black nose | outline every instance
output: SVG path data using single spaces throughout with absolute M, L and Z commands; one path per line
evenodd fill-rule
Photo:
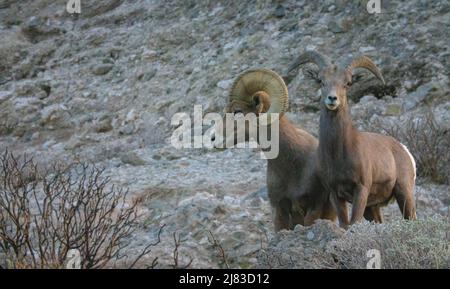
M 332 95 L 328 96 L 327 95 L 327 99 L 332 102 L 333 102 L 337 101 L 337 97 L 335 96 L 330 96 Z

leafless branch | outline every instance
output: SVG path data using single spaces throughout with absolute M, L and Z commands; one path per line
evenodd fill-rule
M 129 199 L 127 190 L 109 185 L 110 179 L 103 176 L 103 169 L 88 164 L 76 163 L 68 165 L 54 164 L 47 171 L 40 170 L 33 160 L 27 156 L 17 157 L 6 151 L 0 157 L 0 254 L 5 257 L 1 265 L 10 268 L 61 268 L 65 266 L 67 254 L 70 249 L 77 249 L 81 256 L 81 268 L 102 268 L 110 266 L 112 262 L 123 257 L 121 253 L 137 228 L 139 217 L 137 213 L 138 201 Z M 145 247 L 141 254 L 137 256 L 132 265 L 145 255 L 155 243 Z M 161 226 L 156 243 L 160 242 Z
M 174 232 L 173 235 L 174 243 L 173 258 L 173 262 L 172 267 L 175 269 L 180 268 L 184 269 L 189 268 L 193 261 L 193 260 L 190 256 L 190 261 L 185 265 L 184 266 L 180 266 L 179 261 L 179 249 L 181 245 L 182 242 L 180 234 L 179 233 L 177 238 L 177 232 Z
M 228 269 L 230 268 L 227 257 L 226 253 L 221 244 L 215 237 L 213 233 L 210 230 L 208 231 L 210 236 L 208 238 L 209 241 L 213 247 L 215 249 L 218 251 L 218 255 L 221 260 L 222 260 L 222 264 Z
M 150 244 L 145 247 L 142 251 L 133 261 L 130 265 L 129 268 L 131 269 L 132 267 L 133 269 L 136 264 L 141 258 L 149 253 L 150 253 L 152 247 L 156 246 L 157 245 L 161 242 L 161 237 L 160 237 L 163 230 L 166 225 L 167 224 L 163 224 L 160 228 L 157 235 L 157 240 L 153 243 Z M 157 264 L 157 262 L 158 258 L 156 257 L 152 262 L 151 268 L 154 268 Z

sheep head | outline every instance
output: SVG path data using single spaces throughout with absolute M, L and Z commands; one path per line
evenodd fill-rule
M 237 77 L 230 90 L 229 97 L 229 103 L 224 110 L 224 123 L 226 123 L 226 118 L 234 114 L 235 122 L 233 127 L 234 133 L 226 133 L 226 126 L 223 130 L 223 146 L 228 147 L 236 144 L 241 141 L 250 141 L 249 131 L 251 126 L 266 125 L 270 125 L 273 120 L 270 115 L 277 112 L 280 116 L 288 109 L 288 90 L 281 76 L 271 70 L 265 69 L 252 69 L 246 71 Z M 242 126 L 236 125 L 240 118 L 244 118 L 246 124 Z M 262 114 L 267 114 L 267 121 L 260 121 L 259 116 Z M 239 134 L 245 136 L 244 139 L 237 139 Z
M 289 67 L 289 72 L 290 72 L 302 64 L 309 63 L 314 63 L 319 67 L 319 71 L 317 75 L 317 80 L 321 86 L 322 101 L 325 108 L 331 111 L 336 111 L 347 107 L 347 91 L 352 84 L 353 69 L 362 68 L 366 69 L 376 76 L 384 85 L 385 82 L 380 70 L 368 56 L 358 56 L 346 62 L 342 65 L 339 65 L 331 62 L 328 57 L 314 51 L 308 51 L 299 56 L 295 62 Z

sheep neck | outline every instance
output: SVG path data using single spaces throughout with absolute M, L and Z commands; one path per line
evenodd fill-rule
M 320 115 L 319 150 L 319 156 L 320 162 L 328 167 L 332 164 L 340 165 L 340 160 L 345 160 L 347 155 L 351 152 L 356 140 L 355 138 L 357 131 L 354 127 L 351 119 L 348 107 L 346 106 L 336 111 L 331 111 L 323 107 Z

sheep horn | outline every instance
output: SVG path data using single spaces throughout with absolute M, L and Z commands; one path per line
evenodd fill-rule
M 347 70 L 348 68 L 351 72 L 354 68 L 364 68 L 368 70 L 372 73 L 385 85 L 385 81 L 380 70 L 372 60 L 368 57 L 363 55 L 352 59 L 350 65 L 348 65 Z
M 288 110 L 288 90 L 281 76 L 269 69 L 250 69 L 238 76 L 231 87 L 229 94 L 229 102 L 237 101 L 251 103 L 252 101 L 252 96 L 259 91 L 264 91 L 271 97 L 271 104 L 267 113 L 278 113 L 281 115 Z
M 326 56 L 318 52 L 314 51 L 307 51 L 303 53 L 294 61 L 294 63 L 289 66 L 288 70 L 288 74 L 290 73 L 299 66 L 306 63 L 312 63 L 316 64 L 319 68 L 320 69 L 324 69 L 324 68 L 329 66 L 331 63 L 330 59 Z

